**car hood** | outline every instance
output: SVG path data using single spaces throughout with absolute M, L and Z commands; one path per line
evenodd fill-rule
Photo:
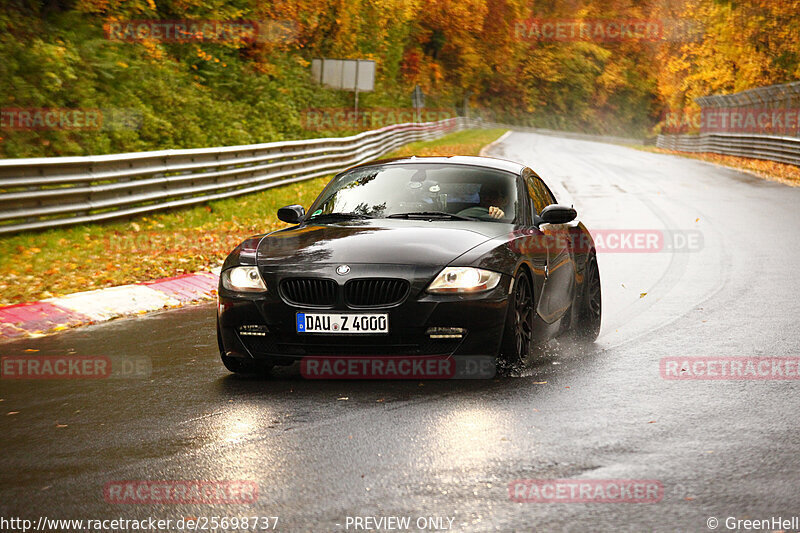
M 509 225 L 489 222 L 433 221 L 420 221 L 379 219 L 381 220 L 349 221 L 332 224 L 311 224 L 298 226 L 275 232 L 262 239 L 258 247 L 257 262 L 260 266 L 292 268 L 299 265 L 333 263 L 338 264 L 351 263 L 412 264 L 445 265 L 469 250 L 494 237 L 509 232 Z

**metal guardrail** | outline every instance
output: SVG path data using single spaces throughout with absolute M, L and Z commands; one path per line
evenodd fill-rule
M 737 93 L 711 95 L 694 98 L 701 107 L 724 107 L 733 108 L 747 106 L 771 106 L 778 107 L 782 104 L 787 107 L 800 103 L 800 81 L 788 83 L 773 85 L 745 90 Z
M 704 152 L 774 161 L 800 166 L 800 137 L 786 137 L 752 134 L 719 133 L 694 135 L 659 135 L 656 144 L 658 148 L 678 151 L 700 153 Z
M 446 133 L 476 126 L 478 121 L 463 118 L 454 118 L 436 122 L 398 124 L 348 137 L 305 140 L 216 148 L 158 151 L 97 156 L 0 160 L 0 234 L 5 234 L 101 221 L 189 205 L 256 192 L 269 188 L 338 172 L 344 168 L 379 157 L 395 148 L 410 142 L 436 138 Z
M 755 88 L 736 93 L 702 96 L 694 100 L 702 107 L 701 123 L 705 114 L 709 113 L 709 123 L 704 125 L 711 127 L 711 118 L 716 117 L 716 126 L 724 131 L 716 130 L 712 133 L 688 134 L 663 134 L 658 136 L 656 146 L 663 149 L 699 153 L 705 152 L 773 161 L 800 166 L 800 127 L 795 120 L 793 126 L 789 121 L 789 112 L 795 113 L 800 101 L 800 81 Z M 755 133 L 754 127 L 763 127 L 761 120 L 765 115 L 767 123 L 772 133 Z M 748 126 L 749 122 L 744 122 L 745 117 L 753 121 L 754 126 L 748 131 L 742 131 L 742 125 Z M 740 121 L 738 126 L 729 114 L 739 114 Z
M 201 203 L 245 194 L 334 173 L 344 168 L 377 158 L 395 148 L 413 141 L 434 139 L 446 133 L 474 127 L 511 129 L 572 138 L 624 144 L 640 144 L 642 140 L 562 132 L 494 123 L 460 117 L 436 122 L 399 124 L 346 137 L 314 139 L 229 147 L 145 152 L 96 156 L 0 160 L 0 234 L 5 234 L 102 221 Z M 776 161 L 800 166 L 800 138 L 747 134 L 714 133 L 697 135 L 659 135 L 656 145 L 661 148 L 690 152 L 708 152 Z

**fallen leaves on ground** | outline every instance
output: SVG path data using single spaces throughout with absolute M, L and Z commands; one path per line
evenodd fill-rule
M 800 167 L 788 164 L 771 161 L 739 157 L 710 153 L 692 153 L 675 151 L 660 149 L 655 149 L 654 151 L 673 154 L 692 158 L 710 162 L 733 168 L 745 170 L 753 172 L 765 179 L 773 181 L 778 181 L 788 185 L 796 187 L 800 186 Z

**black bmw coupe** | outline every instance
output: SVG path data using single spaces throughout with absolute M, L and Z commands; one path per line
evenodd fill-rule
M 378 161 L 353 167 L 335 176 L 306 212 L 301 205 L 280 208 L 277 217 L 293 226 L 245 240 L 227 257 L 222 268 L 218 292 L 217 336 L 223 364 L 234 373 L 252 373 L 310 357 L 489 356 L 496 358 L 499 368 L 516 368 L 546 340 L 566 333 L 590 343 L 598 336 L 601 319 L 600 281 L 593 239 L 572 207 L 561 205 L 543 180 L 527 166 L 495 158 L 459 157 L 414 157 Z

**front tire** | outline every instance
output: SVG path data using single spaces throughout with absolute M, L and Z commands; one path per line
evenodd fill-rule
M 259 374 L 263 373 L 263 369 L 259 367 L 258 363 L 256 361 L 247 359 L 227 356 L 220 354 L 222 362 L 226 369 L 233 373 L 248 375 Z
M 599 334 L 602 316 L 602 298 L 599 271 L 597 264 L 596 258 L 593 254 L 587 262 L 584 285 L 583 295 L 577 318 L 575 332 L 577 337 L 580 341 L 590 343 L 595 341 Z
M 534 320 L 532 284 L 527 273 L 523 269 L 515 279 L 513 298 L 509 303 L 510 308 L 508 314 L 506 329 L 502 343 L 500 356 L 498 360 L 497 374 L 505 375 L 521 367 L 530 354 L 533 340 L 533 328 Z

